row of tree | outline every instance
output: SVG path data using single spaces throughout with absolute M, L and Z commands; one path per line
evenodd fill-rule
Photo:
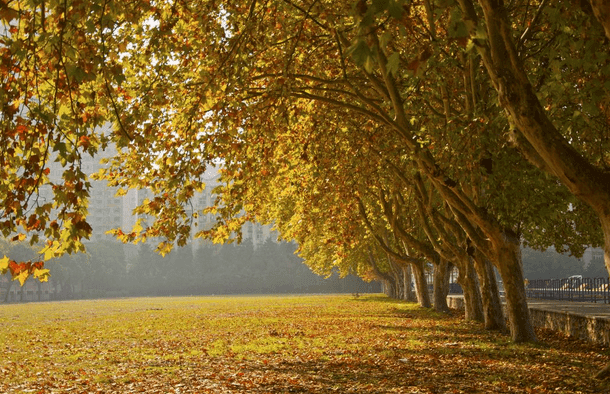
M 140 245 L 138 253 L 128 268 L 128 279 L 132 294 L 147 295 L 231 294 L 290 293 L 354 293 L 379 291 L 379 285 L 367 283 L 354 276 L 342 278 L 335 274 L 327 279 L 313 273 L 295 253 L 296 245 L 289 243 L 277 243 L 270 240 L 256 248 L 247 240 L 240 244 L 222 245 L 208 244 L 193 251 L 190 245 L 172 251 L 165 259 L 161 257 L 147 244 Z
M 458 266 L 469 319 L 483 320 L 487 329 L 505 329 L 505 320 L 492 267 L 496 267 L 504 284 L 509 331 L 515 341 L 536 341 L 526 302 L 520 244 L 581 253 L 587 245 L 605 245 L 605 264 L 610 271 L 610 50 L 610 4 L 604 1 L 488 0 L 423 1 L 391 0 L 311 0 L 222 3 L 210 0 L 164 2 L 103 0 L 16 4 L 0 14 L 8 33 L 2 39 L 0 71 L 6 92 L 2 99 L 3 157 L 1 178 L 4 204 L 0 224 L 5 234 L 21 231 L 44 235 L 48 240 L 47 256 L 80 249 L 80 238 L 90 233 L 85 216 L 89 185 L 79 166 L 79 155 L 95 153 L 113 141 L 119 154 L 97 176 L 124 191 L 130 188 L 148 188 L 155 196 L 144 201 L 134 212 L 155 219 L 114 233 L 125 243 L 164 238 L 157 248 L 163 255 L 175 244 L 185 245 L 196 217 L 188 203 L 203 186 L 202 176 L 210 165 L 222 166 L 215 206 L 202 212 L 219 214 L 215 227 L 195 235 L 221 242 L 236 236 L 246 219 L 275 224 L 284 238 L 298 242 L 300 254 L 314 271 L 326 274 L 334 269 L 380 279 L 399 289 L 395 294 L 407 294 L 406 270 L 413 271 L 419 303 L 430 306 L 424 279 L 425 264 L 433 264 L 441 281 L 448 265 Z M 66 166 L 51 203 L 33 202 L 38 186 L 49 182 L 45 165 L 51 149 Z M 95 128 L 111 120 L 115 126 L 111 134 L 98 133 Z M 443 297 L 435 298 L 434 308 L 444 310 Z

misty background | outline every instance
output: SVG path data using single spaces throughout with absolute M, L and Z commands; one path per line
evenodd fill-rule
M 295 253 L 296 247 L 293 243 L 275 242 L 270 238 L 255 248 L 248 238 L 240 244 L 217 245 L 210 243 L 195 249 L 190 245 L 175 249 L 165 257 L 159 256 L 151 244 L 125 245 L 117 241 L 105 240 L 87 243 L 87 254 L 68 255 L 46 262 L 44 266 L 52 271 L 48 284 L 31 279 L 21 288 L 18 281 L 11 281 L 10 275 L 0 276 L 0 302 L 9 302 L 137 296 L 250 294 L 321 293 L 348 293 L 381 292 L 380 284 L 375 282 L 368 283 L 353 275 L 341 278 L 335 273 L 328 279 L 314 274 Z M 24 243 L 1 242 L 0 251 L 14 259 L 24 261 L 40 259 L 36 248 Z

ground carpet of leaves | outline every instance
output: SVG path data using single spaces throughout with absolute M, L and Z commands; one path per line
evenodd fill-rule
M 0 339 L 0 393 L 380 393 L 610 393 L 610 383 L 591 378 L 610 358 L 608 349 L 547 331 L 538 331 L 540 344 L 512 344 L 506 335 L 484 330 L 480 324 L 464 322 L 458 312 L 448 316 L 376 295 L 354 298 L 348 295 L 329 296 L 148 298 L 0 305 L 0 323 L 5 333 Z

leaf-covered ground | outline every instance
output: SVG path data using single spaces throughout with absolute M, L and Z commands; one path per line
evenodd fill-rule
M 486 331 L 478 324 L 465 323 L 459 315 L 446 316 L 379 296 L 350 297 L 335 296 L 144 298 L 132 299 L 0 305 L 0 322 L 3 332 L 0 342 L 0 392 L 13 393 L 27 392 L 58 393 L 68 392 L 133 393 L 491 393 L 610 393 L 610 383 L 596 381 L 590 377 L 609 360 L 607 349 L 546 331 L 538 331 L 541 344 L 512 345 L 506 336 Z

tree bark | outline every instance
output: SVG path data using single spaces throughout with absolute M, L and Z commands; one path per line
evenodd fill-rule
M 536 94 L 518 54 L 510 21 L 502 3 L 489 0 L 479 0 L 483 10 L 488 34 L 487 43 L 478 43 L 477 47 L 496 90 L 501 104 L 507 112 L 510 121 L 529 143 L 533 149 L 524 149 L 526 158 L 535 164 L 542 162 L 545 171 L 554 175 L 578 198 L 592 207 L 599 216 L 605 239 L 605 265 L 610 274 L 610 174 L 594 165 L 576 151 L 562 135 L 548 117 Z M 604 27 L 606 35 L 610 39 L 610 5 L 605 0 L 590 0 L 595 15 Z M 462 9 L 472 28 L 471 33 L 475 34 L 478 22 L 476 12 L 469 0 L 459 0 Z M 508 267 L 499 267 L 502 274 L 507 294 L 507 307 L 519 309 L 514 303 L 519 302 L 520 294 L 512 295 L 510 301 L 508 295 L 508 287 L 514 285 L 515 279 L 508 280 L 503 277 L 509 274 Z
M 447 297 L 449 290 L 449 277 L 448 262 L 442 258 L 439 263 L 434 266 L 434 291 L 433 295 L 434 301 L 434 310 L 445 313 L 449 312 L 449 308 L 447 304 Z
M 432 307 L 431 303 L 427 284 L 423 262 L 417 263 L 411 263 L 415 277 L 416 293 L 418 301 L 421 307 L 428 308 Z
M 472 263 L 468 257 L 467 257 L 457 262 L 459 272 L 458 281 L 464 292 L 465 314 L 465 319 L 469 321 L 484 321 L 483 309 L 477 276 Z
M 447 203 L 452 207 L 457 221 L 477 247 L 491 260 L 496 264 L 504 282 L 507 301 L 507 307 L 506 312 L 509 317 L 509 326 L 512 340 L 516 342 L 536 342 L 536 336 L 529 315 L 529 311 L 525 296 L 519 238 L 508 229 L 502 226 L 483 208 L 477 206 L 463 193 L 459 190 L 448 187 L 439 176 L 422 165 L 423 169 L 428 171 L 428 175 Z M 465 266 L 461 261 L 456 261 L 461 273 Z
M 474 261 L 475 269 L 480 280 L 481 298 L 482 298 L 485 329 L 490 330 L 497 330 L 504 331 L 507 329 L 495 274 L 491 263 L 483 255 L 480 251 L 476 251 L 474 257 Z
M 600 210 L 597 212 L 600 219 L 601 224 L 604 237 L 604 258 L 605 266 L 610 276 L 610 206 L 609 209 L 605 211 L 604 210 Z
M 404 280 L 403 268 L 402 264 L 398 263 L 390 257 L 388 257 L 388 261 L 390 266 L 390 270 L 389 274 L 392 278 L 393 284 L 395 289 L 393 298 L 398 299 L 404 299 L 406 290 Z
M 610 40 L 610 3 L 606 0 L 590 0 L 594 15 L 597 19 L 602 25 L 604 29 L 606 37 Z
M 506 303 L 506 307 L 512 339 L 516 342 L 532 342 L 536 341 L 535 332 L 531 323 L 529 309 L 527 303 L 526 298 L 519 240 L 516 238 L 503 240 L 502 245 L 496 248 L 498 254 L 497 256 L 498 268 L 504 284 Z
M 408 265 L 403 267 L 403 277 L 405 285 L 405 300 L 409 302 L 417 302 L 417 297 L 414 291 L 412 284 L 412 272 L 411 267 L 412 266 Z

